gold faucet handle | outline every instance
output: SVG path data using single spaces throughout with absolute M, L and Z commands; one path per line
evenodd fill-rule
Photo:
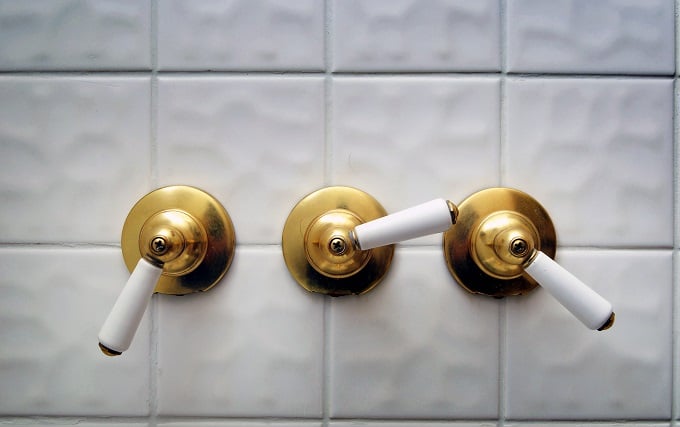
M 461 286 L 472 293 L 500 297 L 526 294 L 540 285 L 552 295 L 569 311 L 590 329 L 605 330 L 612 326 L 615 319 L 611 304 L 558 264 L 552 260 L 556 251 L 556 233 L 548 212 L 532 197 L 518 190 L 507 188 L 491 188 L 472 194 L 459 205 L 460 212 L 457 224 L 444 234 L 444 255 L 450 272 Z
M 113 356 L 119 355 L 128 349 L 153 293 L 180 295 L 208 290 L 217 284 L 228 270 L 234 255 L 235 237 L 233 225 L 227 212 L 215 198 L 201 190 L 187 186 L 169 186 L 155 190 L 141 198 L 129 212 L 122 230 L 121 247 L 126 266 L 132 274 L 119 296 L 99 333 L 99 347 L 106 355 Z

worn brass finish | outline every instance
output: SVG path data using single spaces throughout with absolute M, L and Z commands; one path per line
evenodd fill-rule
M 540 250 L 550 257 L 554 258 L 556 246 L 556 237 L 554 227 L 548 213 L 535 199 L 523 192 L 508 188 L 490 188 L 471 195 L 458 206 L 459 212 L 457 224 L 444 233 L 443 245 L 446 262 L 451 273 L 462 287 L 471 292 L 498 297 L 523 294 L 533 290 L 538 284 L 523 272 L 523 266 L 536 250 Z
M 158 265 L 163 267 L 163 274 L 171 276 L 181 276 L 194 270 L 204 258 L 207 251 L 208 237 L 204 227 L 186 212 L 178 210 L 168 210 L 155 214 L 143 224 L 139 237 L 139 251 L 145 259 L 156 261 Z M 163 250 L 155 250 L 154 244 L 162 240 Z
M 497 279 L 513 279 L 521 276 L 524 270 L 523 265 L 535 247 L 535 243 L 540 237 L 537 230 L 526 216 L 512 211 L 499 211 L 482 220 L 474 233 L 470 243 L 472 257 L 483 272 Z M 511 244 L 523 241 L 522 255 L 518 256 L 511 249 Z
M 601 331 L 607 330 L 611 328 L 615 322 L 615 313 L 612 312 L 611 316 L 609 318 L 605 323 L 605 324 L 596 330 Z
M 98 344 L 101 351 L 107 356 L 113 357 L 118 356 L 120 356 L 122 353 L 111 349 L 107 347 L 100 343 Z
M 229 268 L 234 255 L 235 243 L 234 227 L 227 212 L 216 199 L 199 189 L 187 186 L 169 186 L 151 192 L 138 201 L 131 210 L 124 224 L 121 239 L 122 252 L 127 268 L 132 271 L 141 257 L 163 268 L 163 272 L 155 289 L 156 293 L 179 295 L 208 290 L 219 282 Z
M 361 219 L 348 210 L 342 209 L 336 209 L 321 215 L 314 220 L 307 229 L 304 237 L 307 259 L 311 266 L 320 273 L 335 278 L 349 277 L 365 266 L 370 257 L 370 251 L 363 251 L 355 248 L 348 233 L 362 223 Z
M 358 189 L 340 186 L 323 188 L 304 197 L 292 210 L 284 226 L 282 238 L 282 248 L 285 261 L 292 276 L 306 290 L 333 296 L 365 293 L 377 285 L 387 272 L 393 255 L 394 244 L 365 251 L 356 248 L 350 233 L 357 225 L 387 215 L 386 211 L 373 197 Z

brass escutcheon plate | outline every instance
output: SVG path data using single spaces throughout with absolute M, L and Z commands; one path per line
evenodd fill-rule
M 168 186 L 153 191 L 139 200 L 130 211 L 123 226 L 121 241 L 121 246 L 125 264 L 131 273 L 142 256 L 140 248 L 140 239 L 142 231 L 147 221 L 165 212 L 175 212 L 181 216 L 187 216 L 195 221 L 202 230 L 196 235 L 201 239 L 207 238 L 207 242 L 200 242 L 202 247 L 200 263 L 192 267 L 188 273 L 171 271 L 165 267 L 154 293 L 181 295 L 208 290 L 217 284 L 228 270 L 233 259 L 235 248 L 235 233 L 231 219 L 224 207 L 213 197 L 204 191 L 188 186 Z
M 326 250 L 326 245 L 315 241 L 338 235 L 346 236 L 356 224 L 373 220 L 387 215 L 385 209 L 369 194 L 352 187 L 337 186 L 324 188 L 307 195 L 293 208 L 284 226 L 282 237 L 282 251 L 287 266 L 294 279 L 307 291 L 336 296 L 366 293 L 377 285 L 387 272 L 393 256 L 394 244 L 365 251 L 352 250 L 337 256 L 337 265 L 333 265 L 333 258 Z M 316 267 L 309 262 L 317 260 Z
M 469 292 L 497 297 L 526 294 L 539 285 L 526 274 L 510 278 L 493 277 L 481 268 L 473 252 L 473 245 L 478 236 L 480 225 L 493 216 L 507 212 L 515 213 L 529 221 L 535 230 L 538 237 L 534 243 L 535 249 L 540 250 L 553 259 L 556 248 L 556 236 L 553 224 L 547 212 L 537 201 L 527 194 L 511 188 L 490 188 L 473 194 L 458 205 L 459 213 L 457 223 L 443 234 L 443 246 L 445 259 L 450 272 L 461 286 Z M 512 269 L 515 265 L 508 265 L 508 269 Z

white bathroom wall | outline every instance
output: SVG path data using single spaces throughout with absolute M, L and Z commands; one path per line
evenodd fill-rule
M 670 0 L 477 0 L 234 0 L 230 1 L 130 0 L 0 0 L 0 425 L 276 427 L 555 426 L 680 426 L 680 256 L 678 154 L 677 2 Z M 527 296 L 498 300 L 467 294 L 447 272 L 438 235 L 399 244 L 388 278 L 368 295 L 333 299 L 307 293 L 291 279 L 281 255 L 280 236 L 287 214 L 302 196 L 326 185 L 352 185 L 369 192 L 391 212 L 439 196 L 458 202 L 486 186 L 511 186 L 532 194 L 549 210 L 558 231 L 558 261 L 614 303 L 616 326 L 605 332 L 588 331 L 540 289 Z M 235 261 L 223 281 L 208 293 L 183 297 L 155 296 L 130 350 L 117 359 L 103 356 L 97 347 L 97 332 L 128 275 L 120 252 L 119 235 L 129 208 L 148 191 L 169 184 L 191 184 L 214 194 L 230 212 L 238 234 Z

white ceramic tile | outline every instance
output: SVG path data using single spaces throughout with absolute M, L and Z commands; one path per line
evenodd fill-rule
M 306 292 L 294 282 L 285 266 L 280 247 L 238 248 L 231 268 L 221 283 L 207 293 L 182 297 L 161 298 L 159 321 L 159 354 L 158 407 L 160 415 L 269 417 L 282 416 L 308 418 L 321 417 L 323 326 L 323 297 Z
M 150 2 L 131 0 L 39 0 L 35 1 L 5 0 L 0 3 L 0 56 L 0 70 L 45 70 L 49 69 L 92 70 L 150 69 Z
M 472 2 L 463 0 L 332 0 L 333 20 L 333 68 L 338 71 L 463 71 L 500 70 L 499 34 L 500 30 L 498 0 L 481 0 Z
M 511 79 L 507 86 L 507 110 L 506 185 L 526 191 L 537 199 L 549 212 L 556 227 L 559 245 L 574 245 L 671 246 L 673 239 L 673 194 L 672 81 L 663 79 Z
M 557 261 L 611 302 L 616 314 L 616 322 L 610 330 L 600 332 L 588 330 L 544 291 L 539 289 L 526 296 L 508 299 L 507 341 L 508 345 L 506 393 L 508 419 L 671 419 L 671 376 L 672 272 L 671 251 L 628 251 L 560 250 Z
M 674 2 L 667 0 L 606 0 L 594 2 L 586 0 L 555 0 L 548 2 L 537 0 L 509 0 L 507 5 L 508 39 L 508 70 L 514 72 L 599 73 L 672 74 L 674 70 Z
M 233 218 L 238 243 L 280 243 L 283 226 L 290 211 L 302 196 L 323 186 L 324 162 L 324 130 L 323 83 L 322 78 L 293 78 L 271 77 L 242 78 L 220 77 L 195 78 L 163 77 L 160 81 L 159 95 L 158 134 L 159 179 L 162 184 L 188 184 L 197 186 L 214 195 L 222 202 Z
M 0 378 L 0 415 L 71 415 L 140 416 L 148 413 L 149 362 L 149 324 L 145 317 L 129 351 L 122 356 L 114 358 L 104 356 L 97 346 L 97 333 L 128 276 L 119 249 L 57 249 L 1 248 L 0 253 L 0 286 L 3 296 L 0 300 Z
M 149 190 L 149 78 L 85 76 L 75 77 L 44 77 L 0 76 L 0 195 L 0 240 L 7 242 L 119 242 L 120 230 L 129 209 L 139 196 Z
M 188 2 L 181 0 L 159 1 L 159 64 L 161 69 L 203 70 L 208 69 L 251 70 L 322 70 L 324 63 L 324 9 L 322 1 L 310 0 L 298 0 L 293 2 L 284 0 L 245 0 Z
M 368 77 L 364 78 L 334 78 L 333 94 L 334 102 L 332 109 L 333 184 L 354 186 L 371 194 L 391 213 L 434 198 L 447 198 L 457 203 L 470 193 L 486 187 L 499 185 L 499 80 L 494 78 L 449 78 Z M 407 243 L 441 245 L 441 235 L 411 240 Z
M 498 415 L 498 303 L 490 298 L 482 298 L 468 293 L 458 286 L 449 273 L 440 249 L 402 248 L 397 251 L 388 275 L 373 291 L 361 296 L 347 296 L 332 300 L 330 342 L 331 416 L 343 418 L 420 418 L 493 419 Z

